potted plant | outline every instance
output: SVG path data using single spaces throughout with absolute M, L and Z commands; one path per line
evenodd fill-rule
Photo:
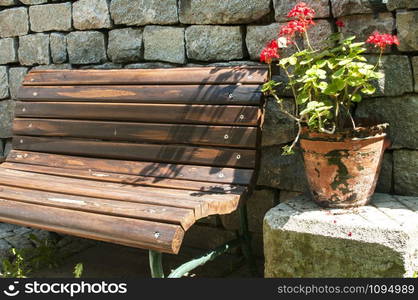
M 264 84 L 262 91 L 276 100 L 284 113 L 297 124 L 298 132 L 292 144 L 283 147 L 283 155 L 292 154 L 294 148 L 300 141 L 307 177 L 313 200 L 323 207 L 353 207 L 368 204 L 374 191 L 379 173 L 384 151 L 389 144 L 384 131 L 387 124 L 373 125 L 359 122 L 352 117 L 353 105 L 363 100 L 364 95 L 373 95 L 376 90 L 371 81 L 384 77 L 377 69 L 386 46 L 399 44 L 397 37 L 387 34 L 373 33 L 366 42 L 380 48 L 380 55 L 377 65 L 370 65 L 362 54 L 366 51 L 365 42 L 355 42 L 355 36 L 345 37 L 339 32 L 332 34 L 324 42 L 320 49 L 313 49 L 309 39 L 309 29 L 315 25 L 313 18 L 316 12 L 301 1 L 288 14 L 290 21 L 281 27 L 278 38 L 269 42 L 261 53 L 260 60 L 269 65 L 269 81 Z M 278 89 L 290 89 L 295 102 L 294 112 L 285 109 L 283 99 L 278 96 Z M 289 80 L 285 84 L 272 79 L 272 64 L 276 64 Z M 281 58 L 282 49 L 295 46 L 294 54 Z M 341 20 L 335 23 L 339 27 L 345 26 Z

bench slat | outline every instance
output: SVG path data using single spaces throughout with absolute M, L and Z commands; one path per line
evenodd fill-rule
M 195 210 L 195 215 L 196 219 L 215 213 L 208 208 L 208 204 L 219 204 L 220 210 L 229 211 L 231 207 L 236 206 L 240 199 L 240 195 L 230 194 L 222 194 L 207 192 L 199 192 L 165 188 L 147 187 L 131 185 L 72 178 L 6 169 L 0 167 L 0 181 L 2 185 L 33 189 L 84 196 L 109 199 L 132 202 L 158 205 L 176 207 Z
M 156 84 L 179 85 L 186 84 L 200 84 L 204 85 L 217 84 L 239 83 L 252 84 L 261 84 L 266 80 L 267 68 L 263 67 L 230 67 L 232 68 L 218 67 L 186 68 L 160 69 L 144 69 L 104 70 L 39 70 L 30 72 L 25 78 L 23 85 L 112 85 L 135 84 L 151 85 Z
M 126 141 L 172 143 L 202 145 L 225 146 L 230 147 L 255 148 L 256 144 L 257 128 L 253 127 L 209 126 L 199 125 L 187 125 L 165 124 L 94 121 L 74 120 L 43 119 L 23 118 L 16 118 L 13 123 L 13 134 L 18 135 L 62 137 L 70 137 Z
M 93 239 L 135 247 L 155 250 L 167 253 L 178 253 L 184 234 L 184 230 L 178 225 L 126 218 L 91 213 L 72 210 L 25 203 L 10 200 L 0 199 L 0 221 L 19 225 L 28 226 L 61 233 L 73 235 L 85 238 Z
M 121 102 L 175 104 L 203 104 L 256 105 L 260 105 L 261 93 L 259 85 L 190 85 L 182 86 L 178 85 L 134 86 L 110 86 L 23 86 L 18 93 L 18 99 L 25 101 L 41 101 L 98 102 L 112 102 L 119 103 Z
M 258 107 L 246 106 L 189 105 L 147 104 L 119 103 L 120 104 L 104 103 L 42 102 L 19 102 L 16 103 L 15 116 L 20 117 L 43 118 L 69 119 L 105 120 L 128 121 L 133 121 L 159 123 L 182 124 L 203 124 L 226 125 L 255 126 L 259 123 L 260 112 Z
M 12 150 L 6 158 L 6 162 L 13 162 L 70 169 L 77 170 L 97 171 L 150 177 L 155 177 L 159 179 L 163 178 L 209 182 L 214 183 L 224 183 L 248 185 L 251 181 L 254 171 L 250 169 L 244 169 L 224 168 L 175 164 L 152 163 L 148 162 L 116 160 L 82 157 L 43 153 L 14 150 Z
M 2 168 L 26 171 L 37 173 L 62 176 L 82 179 L 86 179 L 136 185 L 160 187 L 198 191 L 217 193 L 236 194 L 242 194 L 248 189 L 243 186 L 195 181 L 160 178 L 113 173 L 99 171 L 83 170 L 71 169 L 60 167 L 61 168 L 19 163 L 13 163 L 5 162 L 1 164 Z
M 195 222 L 194 211 L 189 209 L 178 208 L 172 207 L 122 201 L 118 201 L 100 198 L 96 198 L 79 196 L 35 190 L 30 190 L 26 189 L 0 185 L 0 198 L 4 199 L 13 200 L 29 203 L 70 209 L 116 216 L 163 222 L 179 224 L 186 230 Z
M 229 167 L 254 168 L 256 155 L 255 150 L 224 148 L 197 147 L 177 145 L 141 144 L 133 143 L 126 143 L 60 138 L 48 138 L 24 136 L 14 136 L 13 141 L 13 149 L 40 152 L 87 156 L 96 157 L 126 159 L 157 162 L 172 163 L 186 163 L 200 165 L 206 165 L 224 167 Z

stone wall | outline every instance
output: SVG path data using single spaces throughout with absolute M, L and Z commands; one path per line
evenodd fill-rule
M 266 42 L 276 36 L 280 24 L 286 21 L 285 13 L 298 1 L 294 0 L 89 0 L 70 1 L 50 0 L 0 0 L 0 156 L 10 146 L 11 122 L 17 89 L 27 71 L 33 68 L 144 68 L 208 65 L 229 65 L 258 64 L 259 53 Z M 319 46 L 323 37 L 335 30 L 334 21 L 338 18 L 346 23 L 344 30 L 347 34 L 356 33 L 362 41 L 375 30 L 398 33 L 402 45 L 386 52 L 382 69 L 385 73 L 385 78 L 376 83 L 378 94 L 359 105 L 355 114 L 360 117 L 371 116 L 391 123 L 390 133 L 393 144 L 385 156 L 378 191 L 406 195 L 418 195 L 418 117 L 418 35 L 417 31 L 418 11 L 418 0 L 388 0 L 387 10 L 378 12 L 371 7 L 368 0 L 304 0 L 316 10 L 318 24 L 312 31 L 312 40 Z M 299 156 L 280 156 L 280 148 L 294 137 L 294 126 L 279 111 L 274 102 L 268 100 L 263 131 L 262 166 L 257 191 L 249 203 L 250 211 L 250 225 L 260 254 L 261 246 L 262 218 L 266 211 L 280 201 L 306 191 L 306 184 Z M 204 219 L 202 226 L 195 226 L 186 237 L 188 244 L 200 246 L 210 246 L 232 237 L 237 226 L 237 219 L 235 215 L 228 217 Z M 376 61 L 376 52 L 371 50 L 368 56 Z

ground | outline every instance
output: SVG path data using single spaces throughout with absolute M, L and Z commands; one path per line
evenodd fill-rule
M 150 277 L 150 273 L 148 265 L 148 251 L 106 243 L 99 243 L 99 244 L 70 257 L 63 262 L 58 268 L 41 270 L 32 274 L 31 277 L 38 278 L 66 278 L 73 277 L 72 273 L 74 266 L 78 263 L 82 262 L 84 267 L 82 278 L 133 278 Z M 208 263 L 192 272 L 189 276 L 194 277 L 219 278 L 240 278 L 251 277 L 247 267 L 238 255 L 226 254 L 213 261 Z M 178 255 L 164 255 L 163 258 L 165 273 L 196 256 L 202 252 L 188 249 L 183 251 Z M 257 262 L 260 278 L 263 270 L 263 262 L 260 258 Z

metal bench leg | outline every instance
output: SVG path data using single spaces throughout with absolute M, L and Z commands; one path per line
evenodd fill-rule
M 151 273 L 152 278 L 164 278 L 164 274 L 162 264 L 162 253 L 157 251 L 149 250 L 149 261 Z
M 242 250 L 245 257 L 247 261 L 250 272 L 252 276 L 257 277 L 259 276 L 257 269 L 255 258 L 253 255 L 251 243 L 251 236 L 248 228 L 247 207 L 246 205 L 241 205 L 239 209 L 240 217 L 240 232 L 241 238 L 243 241 L 242 246 Z

